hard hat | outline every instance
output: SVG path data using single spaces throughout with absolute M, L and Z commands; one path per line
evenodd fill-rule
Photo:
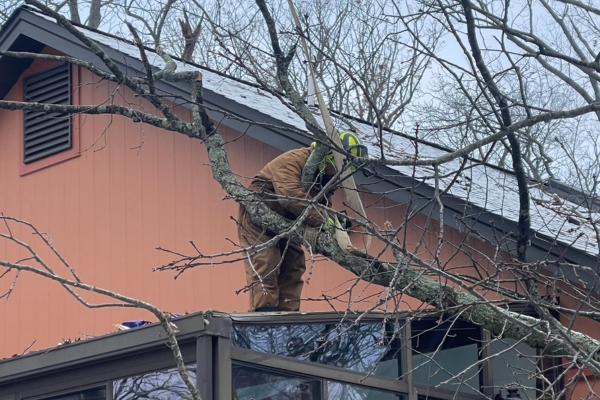
M 357 135 L 353 132 L 348 131 L 340 132 L 340 140 L 343 148 L 354 157 L 361 158 L 368 158 L 368 152 L 366 146 L 362 145 Z M 330 151 L 319 165 L 319 171 L 323 172 L 327 165 L 328 164 L 335 166 L 333 151 Z M 312 142 L 311 145 L 313 148 L 316 147 L 317 142 Z M 354 165 L 351 165 L 351 170 L 354 171 L 355 167 Z
M 360 158 L 367 158 L 368 154 L 366 146 L 362 145 L 359 138 L 355 133 L 349 131 L 345 131 L 340 133 L 340 140 L 344 149 L 352 155 L 352 156 Z

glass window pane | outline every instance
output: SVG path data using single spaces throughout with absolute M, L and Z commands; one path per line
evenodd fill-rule
M 88 389 L 67 394 L 45 398 L 44 400 L 106 400 L 106 389 L 107 388 L 103 387 L 98 388 Z
M 246 366 L 234 364 L 232 367 L 232 377 L 234 392 L 233 400 L 286 400 L 290 399 L 307 400 L 320 400 L 320 384 L 319 380 L 272 372 Z
M 536 378 L 529 379 L 530 376 L 535 376 L 536 366 L 536 350 L 523 343 L 519 343 L 512 339 L 503 338 L 494 340 L 491 344 L 493 357 L 492 360 L 494 392 L 498 394 L 498 389 L 506 387 L 508 385 L 517 384 L 519 388 L 519 393 L 523 399 L 536 399 Z M 502 391 L 505 395 L 507 391 Z
M 341 383 L 337 382 L 327 381 L 327 387 L 328 399 L 362 400 L 403 400 L 405 399 L 404 395 L 396 394 L 364 387 Z
M 344 368 L 357 372 L 371 373 L 378 376 L 396 378 L 402 375 L 401 367 L 400 334 L 398 324 L 375 322 L 356 324 L 340 324 L 332 323 L 293 325 L 234 325 L 232 343 L 236 346 L 270 354 L 274 354 L 317 363 Z
M 191 399 L 191 396 L 186 386 L 180 376 L 176 368 L 166 370 L 148 373 L 119 380 L 113 382 L 113 396 L 114 400 L 152 399 L 161 400 L 168 400 Z M 196 365 L 188 365 L 187 370 L 193 383 L 196 383 Z
M 418 384 L 449 390 L 455 392 L 478 394 L 480 389 L 478 355 L 478 345 L 481 341 L 481 332 L 479 328 L 461 321 L 447 322 L 440 324 L 435 321 L 412 321 L 412 342 L 413 354 L 412 358 L 413 370 L 413 381 Z

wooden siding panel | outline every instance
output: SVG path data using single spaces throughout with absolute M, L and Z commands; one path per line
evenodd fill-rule
M 158 177 L 157 207 L 158 227 L 159 233 L 158 240 L 154 247 L 161 247 L 169 249 L 173 249 L 175 246 L 176 227 L 175 222 L 175 188 L 174 181 L 175 165 L 174 142 L 174 135 L 171 133 L 160 131 L 157 134 L 157 158 L 155 161 L 158 167 Z M 154 301 L 160 304 L 164 304 L 179 297 L 164 288 L 161 281 L 156 276 L 152 276 L 150 280 L 152 285 L 151 290 L 157 294 Z M 168 262 L 172 258 L 169 254 L 153 251 L 157 253 L 157 259 L 159 264 L 163 264 Z M 144 277 L 152 271 L 144 271 Z M 154 266 L 147 266 L 151 268 Z
M 64 179 L 64 171 L 63 164 L 61 163 L 48 170 L 48 176 L 42 182 L 38 182 L 37 187 L 40 191 L 38 195 L 41 198 L 48 199 L 45 203 L 46 207 L 41 207 L 37 209 L 38 215 L 35 220 L 41 221 L 41 225 L 44 229 L 52 243 L 65 243 L 66 239 L 64 222 L 65 212 Z M 57 282 L 46 280 L 48 288 L 45 293 L 49 293 L 44 300 L 43 305 L 45 309 L 45 314 L 40 322 L 46 323 L 48 336 L 56 338 L 60 336 L 64 322 L 66 321 L 65 308 L 67 301 L 64 291 L 56 295 L 51 294 L 58 285 Z M 56 271 L 66 276 L 71 277 L 67 269 L 63 265 L 59 265 L 56 258 L 49 250 L 45 251 L 47 262 L 56 265 Z
M 124 232 L 125 238 L 124 242 L 126 246 L 125 251 L 124 262 L 120 267 L 124 269 L 134 268 L 139 265 L 144 265 L 144 235 L 143 204 L 144 198 L 142 177 L 144 173 L 142 150 L 145 150 L 146 131 L 147 127 L 138 124 L 132 127 L 127 124 L 125 119 L 119 119 L 124 137 L 124 174 L 125 184 L 124 191 L 125 195 L 124 202 L 125 220 Z M 144 292 L 144 285 L 137 280 L 135 274 L 127 273 L 122 275 L 122 286 L 127 289 L 123 292 L 131 296 L 141 296 Z M 132 132 L 127 132 L 128 127 Z
M 142 216 L 143 244 L 141 249 L 143 261 L 142 265 L 149 267 L 158 265 L 157 251 L 152 250 L 159 245 L 159 224 L 156 218 L 159 210 L 157 198 L 158 194 L 158 163 L 156 162 L 157 156 L 157 129 L 153 127 L 146 127 L 146 135 L 143 147 L 140 153 L 142 165 Z M 153 285 L 150 281 L 141 280 L 138 283 L 140 289 L 145 293 L 151 292 Z
M 94 207 L 91 211 L 94 216 L 94 227 L 91 233 L 94 246 L 91 258 L 93 262 L 91 274 L 94 284 L 100 287 L 112 289 L 111 282 L 125 272 L 121 269 L 112 269 L 110 263 L 111 248 L 110 225 L 110 200 L 113 195 L 110 191 L 110 161 L 111 147 L 109 139 L 112 126 L 110 116 L 105 115 L 90 117 L 92 128 L 89 132 L 84 132 L 83 135 L 90 135 L 95 144 L 86 152 L 93 161 L 93 169 L 92 174 L 89 178 L 93 179 Z M 82 104 L 98 104 L 107 101 L 110 92 L 108 84 L 99 84 L 85 88 L 82 92 Z M 101 318 L 95 317 L 92 327 L 93 332 L 99 331 L 104 323 Z M 87 297 L 97 302 L 104 300 L 101 296 L 96 295 Z
M 191 139 L 182 135 L 176 135 L 174 138 L 174 157 L 175 161 L 174 170 L 174 195 L 175 199 L 174 210 L 174 223 L 175 231 L 173 249 L 185 252 L 189 252 L 193 249 L 189 242 L 194 240 L 193 229 L 193 220 L 189 213 L 194 207 L 192 193 L 192 188 L 194 184 L 194 175 L 192 169 L 192 156 Z M 184 279 L 172 283 L 178 285 L 178 287 L 181 292 L 181 308 L 178 312 L 190 311 L 193 304 L 195 304 L 194 293 L 194 285 L 192 279 Z M 152 273 L 162 280 L 172 279 L 171 274 L 167 274 L 156 272 Z
M 201 252 L 211 252 L 214 234 L 212 222 L 215 221 L 210 219 L 212 194 L 210 192 L 216 189 L 210 184 L 206 184 L 211 180 L 210 168 L 207 164 L 208 158 L 205 148 L 199 141 L 192 141 L 191 145 L 193 156 L 191 160 L 192 184 L 192 216 L 193 224 L 192 229 L 193 241 Z M 203 267 L 188 271 L 191 275 L 178 277 L 178 281 L 187 279 L 194 284 L 194 303 L 200 310 L 206 310 L 210 308 L 210 300 L 219 295 L 216 285 L 210 285 L 218 274 L 213 267 Z M 192 249 L 186 246 L 184 254 L 194 254 Z M 160 273 L 170 277 L 173 273 Z M 187 311 L 190 305 L 185 305 Z M 216 305 L 216 309 L 221 308 Z
M 128 268 L 125 263 L 127 252 L 127 239 L 125 235 L 127 231 L 127 225 L 126 178 L 127 172 L 126 167 L 125 140 L 125 136 L 128 132 L 125 118 L 113 118 L 111 122 L 110 131 L 107 132 L 106 136 L 108 152 L 108 173 L 109 197 L 108 201 L 109 209 L 107 219 L 109 222 L 108 232 L 105 233 L 110 241 L 110 254 L 109 261 L 110 269 L 114 265 L 122 265 L 122 269 Z M 132 274 L 111 274 L 110 286 L 116 291 L 120 293 L 126 293 L 125 289 L 131 286 Z
M 73 262 L 73 266 L 77 271 L 82 280 L 89 282 L 93 281 L 97 285 L 94 273 L 96 269 L 94 232 L 96 231 L 96 220 L 94 212 L 96 202 L 94 172 L 94 153 L 92 149 L 95 137 L 92 133 L 94 129 L 94 120 L 91 116 L 82 115 L 80 119 L 80 139 L 82 154 L 77 160 L 67 163 L 74 165 L 78 172 L 74 176 L 73 186 L 79 187 L 79 205 L 77 230 L 69 233 L 71 239 L 69 248 L 78 246 L 80 255 L 78 263 Z M 73 324 L 83 327 L 90 328 L 86 333 L 93 334 L 93 325 L 96 318 L 95 312 L 87 312 L 82 305 L 72 311 Z M 85 96 L 83 92 L 89 90 L 88 86 L 83 86 L 79 89 L 81 104 L 89 104 L 90 98 Z M 87 299 L 94 297 L 86 294 Z

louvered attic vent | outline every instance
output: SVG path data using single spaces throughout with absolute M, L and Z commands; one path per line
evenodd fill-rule
M 71 116 L 67 114 L 29 111 L 24 110 L 24 163 L 28 163 L 54 154 L 72 147 L 71 122 Z M 31 102 L 67 105 L 71 104 L 70 71 L 70 64 L 64 64 L 59 66 L 28 77 L 24 79 L 24 101 Z

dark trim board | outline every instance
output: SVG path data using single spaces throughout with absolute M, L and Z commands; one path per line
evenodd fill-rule
M 44 350 L 12 359 L 7 359 L 0 361 L 0 385 L 9 381 L 20 380 L 36 374 L 48 373 L 59 368 L 66 369 L 75 368 L 84 363 L 91 363 L 100 362 L 108 358 L 124 357 L 133 353 L 137 354 L 159 348 L 165 348 L 166 334 L 160 324 L 153 324 L 128 331 L 118 332 L 100 337 L 81 341 L 48 350 Z M 205 330 L 204 320 L 201 313 L 172 319 L 181 332 L 176 337 L 183 343 L 196 338 L 194 333 Z M 168 351 L 172 360 L 173 355 Z
M 318 376 L 324 378 L 354 385 L 359 385 L 370 384 L 379 388 L 408 393 L 408 384 L 400 380 L 391 381 L 387 379 L 380 378 L 374 375 L 367 376 L 363 373 L 354 372 L 340 368 L 291 359 L 291 358 L 257 352 L 237 347 L 231 347 L 231 357 L 232 361 L 245 365 L 254 365 L 259 364 L 266 367 L 293 372 L 307 376 Z
M 22 398 L 36 397 L 62 391 L 67 392 L 93 386 L 101 385 L 110 380 L 116 380 L 126 377 L 139 375 L 153 371 L 161 371 L 172 367 L 174 363 L 173 355 L 169 348 L 163 345 L 159 348 L 150 349 L 146 351 L 132 352 L 117 358 L 112 358 L 93 364 L 93 374 L 90 374 L 89 364 L 84 368 L 78 367 L 66 369 L 62 369 L 58 372 L 39 375 L 33 380 L 22 381 L 3 387 L 0 391 L 17 389 L 21 394 Z M 180 343 L 184 362 L 191 363 L 196 362 L 196 345 L 194 340 Z

